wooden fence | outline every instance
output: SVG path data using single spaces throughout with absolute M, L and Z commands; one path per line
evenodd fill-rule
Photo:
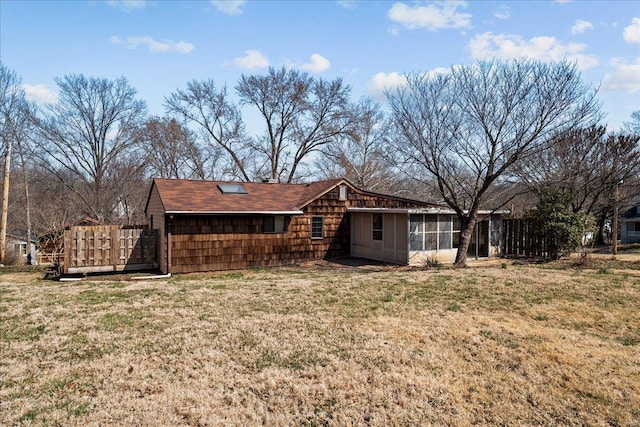
M 126 227 L 113 225 L 105 226 L 76 226 L 64 231 L 64 245 L 61 269 L 62 274 L 126 271 L 154 269 L 158 267 L 158 245 L 157 230 L 140 226 Z
M 533 225 L 532 221 L 523 219 L 504 219 L 503 224 L 504 228 L 503 239 L 504 256 L 511 257 L 517 256 L 536 257 L 548 257 L 548 253 L 549 243 L 545 236 L 540 236 L 535 233 L 533 229 Z

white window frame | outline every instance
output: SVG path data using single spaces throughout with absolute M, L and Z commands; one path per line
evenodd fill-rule
M 310 222 L 310 227 L 311 239 L 316 240 L 320 240 L 324 238 L 324 218 L 320 216 L 312 216 Z M 320 233 L 320 235 L 317 235 L 317 231 L 318 224 L 315 222 L 319 221 Z

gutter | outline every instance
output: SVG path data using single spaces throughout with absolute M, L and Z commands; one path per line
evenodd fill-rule
M 300 210 L 294 211 L 164 211 L 165 215 L 301 215 L 305 213 Z

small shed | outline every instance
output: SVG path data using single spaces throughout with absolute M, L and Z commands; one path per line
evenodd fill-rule
M 354 256 L 400 264 L 419 264 L 429 257 L 438 257 L 442 261 L 454 260 L 456 251 L 456 229 L 453 212 L 441 205 L 360 190 L 344 179 L 337 179 L 298 184 L 201 181 L 193 180 L 153 179 L 145 210 L 150 228 L 158 230 L 158 264 L 161 271 L 176 273 L 235 269 L 292 264 L 317 259 Z M 487 214 L 486 219 L 479 224 L 474 245 L 475 256 L 481 257 L 495 254 L 491 232 L 499 229 L 499 217 Z M 432 230 L 434 218 L 436 235 Z
M 38 251 L 36 242 L 33 238 L 31 239 L 17 235 L 11 234 L 7 234 L 6 239 L 6 247 L 5 262 L 10 263 L 15 263 L 21 265 L 37 264 L 37 258 L 36 258 Z

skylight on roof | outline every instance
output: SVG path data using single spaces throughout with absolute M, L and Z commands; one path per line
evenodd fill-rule
M 217 186 L 223 194 L 248 194 L 243 184 L 218 184 Z

